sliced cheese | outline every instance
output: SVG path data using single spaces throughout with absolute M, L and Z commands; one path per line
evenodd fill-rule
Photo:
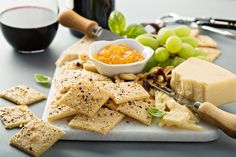
M 231 102 L 236 101 L 236 75 L 229 71 L 212 63 L 195 58 L 191 58 L 186 61 L 175 68 L 172 72 L 171 86 L 173 90 L 182 95 L 190 99 L 197 101 L 205 101 L 213 103 L 215 105 L 219 105 Z

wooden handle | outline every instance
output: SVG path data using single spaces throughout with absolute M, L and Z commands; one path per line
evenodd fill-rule
M 203 102 L 199 107 L 197 111 L 198 114 L 201 119 L 206 121 L 215 126 L 216 126 L 228 135 L 234 138 L 236 138 L 236 115 L 226 112 L 220 109 L 214 105 L 208 102 Z
M 98 25 L 95 21 L 87 19 L 81 16 L 72 10 L 68 9 L 60 13 L 58 19 L 59 23 L 66 27 L 68 27 L 79 31 L 80 32 L 85 34 L 91 37 L 93 36 L 92 31 L 93 28 L 97 25 Z

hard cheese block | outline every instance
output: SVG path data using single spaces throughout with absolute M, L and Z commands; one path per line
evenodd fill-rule
M 205 101 L 213 103 L 215 105 L 219 105 L 231 102 L 236 101 L 236 75 L 229 71 L 212 63 L 195 58 L 191 58 L 181 64 L 172 71 L 171 87 L 178 93 L 192 100 L 205 102 Z

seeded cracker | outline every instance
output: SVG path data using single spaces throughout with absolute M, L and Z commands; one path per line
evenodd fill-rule
M 116 103 L 112 100 L 110 99 L 103 105 L 112 110 L 116 110 L 118 106 L 119 105 L 115 104 Z
M 151 99 L 144 99 L 146 100 L 130 101 L 126 103 L 118 105 L 117 111 L 119 111 L 124 114 L 137 120 L 145 124 L 146 125 L 150 125 L 150 124 L 152 120 L 152 116 L 148 113 L 147 108 L 150 107 L 154 107 L 155 103 L 155 101 Z
M 0 109 L 0 118 L 3 124 L 7 129 L 11 128 L 20 127 L 26 124 L 34 118 L 34 116 L 33 114 L 27 106 L 11 106 L 9 107 L 4 107 Z
M 89 82 L 87 81 L 81 80 L 81 81 L 72 87 L 71 88 L 57 103 L 60 104 L 64 104 L 74 109 L 80 113 L 88 116 L 91 117 L 100 109 L 109 98 L 109 97 L 106 91 L 101 87 L 100 88 L 96 87 Z
M 55 101 L 57 101 L 61 99 L 66 93 L 61 93 L 57 91 L 56 90 L 55 97 Z
M 198 35 L 197 38 L 199 42 L 199 45 L 197 46 L 202 47 L 207 47 L 216 48 L 217 47 L 217 43 L 210 37 L 205 35 Z
M 21 105 L 29 105 L 44 99 L 46 99 L 46 96 L 39 92 L 35 90 L 24 85 L 19 85 L 15 87 L 13 87 L 5 91 L 0 93 L 0 97 L 10 101 L 16 104 Z
M 16 134 L 11 137 L 9 141 L 11 145 L 12 145 L 32 155 L 37 157 L 40 156 L 47 150 L 58 140 L 65 134 L 63 131 L 56 127 L 42 120 L 38 119 L 35 119 L 31 121 L 26 125 Z
M 49 110 L 48 121 L 53 121 L 64 118 L 74 115 L 76 115 L 78 112 L 74 109 L 66 105 L 62 104 L 58 104 L 54 102 L 52 102 L 52 104 L 50 106 Z
M 69 124 L 70 127 L 94 132 L 105 135 L 106 134 L 113 128 L 124 118 L 124 114 L 105 108 L 101 108 L 93 117 L 89 117 L 85 115 L 79 114 L 73 119 L 71 121 Z
M 129 101 L 145 99 L 150 97 L 150 95 L 148 93 L 140 84 L 132 82 L 124 82 L 120 83 L 117 83 L 109 84 L 106 86 L 103 87 L 108 91 L 109 91 L 111 97 L 113 101 L 117 104 L 119 104 L 124 103 Z
M 78 83 L 81 79 L 89 81 L 109 81 L 111 80 L 107 77 L 93 72 L 87 71 L 83 69 L 78 69 L 80 70 L 69 70 L 65 73 L 62 74 L 58 76 L 56 76 L 55 80 L 54 78 L 55 86 L 61 93 L 64 93 L 68 91 L 74 84 Z

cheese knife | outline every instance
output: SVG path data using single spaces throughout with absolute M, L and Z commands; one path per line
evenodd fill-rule
M 217 127 L 223 131 L 224 133 L 233 138 L 236 138 L 236 115 L 224 111 L 212 104 L 208 102 L 202 102 L 194 101 L 190 100 L 185 97 L 182 96 L 177 93 L 172 91 L 171 89 L 166 87 L 159 84 L 152 84 L 150 82 L 150 86 L 168 95 L 173 98 L 180 104 L 185 105 L 189 108 L 196 113 L 197 113 L 200 118 L 201 119 Z
M 111 40 L 122 39 L 123 37 L 111 32 L 110 31 L 105 29 L 100 26 L 99 26 L 97 22 L 83 17 L 72 10 L 70 9 L 66 9 L 59 14 L 58 20 L 60 24 L 64 26 L 78 31 L 90 37 L 95 37 L 96 40 Z

